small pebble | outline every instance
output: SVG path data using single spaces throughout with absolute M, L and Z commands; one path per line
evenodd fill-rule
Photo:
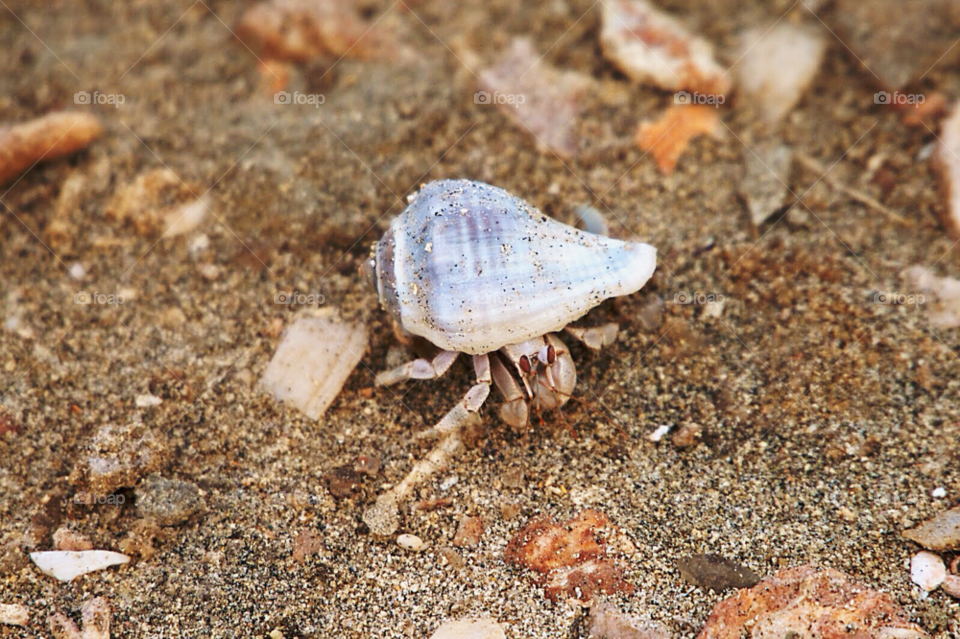
M 505 632 L 499 624 L 490 619 L 478 619 L 464 618 L 458 620 L 445 622 L 431 635 L 429 639 L 505 639 Z
M 904 537 L 913 541 L 925 548 L 936 551 L 953 550 L 960 550 L 960 505 L 941 513 L 916 527 L 902 533 Z
M 653 442 L 657 442 L 661 441 L 666 434 L 670 431 L 671 427 L 670 425 L 661 425 L 651 433 L 648 435 L 648 439 Z
M 928 592 L 934 590 L 940 586 L 946 578 L 946 567 L 943 561 L 938 555 L 925 551 L 921 551 L 914 556 L 911 561 L 911 580 L 923 590 Z
M 25 627 L 29 622 L 29 610 L 26 606 L 19 604 L 0 604 L 0 624 L 12 625 Z
M 946 491 L 944 487 L 936 487 L 932 492 L 932 497 L 938 499 L 946 497 Z
M 56 550 L 67 551 L 80 551 L 93 550 L 94 546 L 88 538 L 81 534 L 64 527 L 60 527 L 53 535 L 54 546 Z
M 400 547 L 413 552 L 420 552 L 426 548 L 426 544 L 422 539 L 415 535 L 409 534 L 402 534 L 397 537 L 397 543 Z
M 944 592 L 945 592 L 952 597 L 960 599 L 960 576 L 956 575 L 947 575 L 941 586 Z
M 460 522 L 452 543 L 457 547 L 470 547 L 478 545 L 482 539 L 485 527 L 484 520 L 480 517 L 464 517 Z
M 195 514 L 203 512 L 206 508 L 199 487 L 190 482 L 164 478 L 156 473 L 146 478 L 136 489 L 136 509 L 141 516 L 155 521 L 162 526 L 174 526 L 184 522 Z
M 687 449 L 697 446 L 700 442 L 702 437 L 703 429 L 702 425 L 691 423 L 685 423 L 671 437 L 671 441 L 676 448 Z
M 0 128 L 0 185 L 8 183 L 41 161 L 49 161 L 70 155 L 85 148 L 103 132 L 103 128 L 96 116 L 87 113 L 69 112 L 57 112 L 26 122 Z
M 143 395 L 138 395 L 135 400 L 135 405 L 139 408 L 144 408 L 156 406 L 162 403 L 163 400 L 159 397 L 149 394 L 145 394 Z
M 719 592 L 732 588 L 751 588 L 760 581 L 759 577 L 750 569 L 718 555 L 712 554 L 697 554 L 678 560 L 678 566 L 682 577 L 689 583 L 704 589 Z

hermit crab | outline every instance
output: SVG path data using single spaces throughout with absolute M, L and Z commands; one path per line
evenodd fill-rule
M 498 414 L 513 427 L 527 424 L 531 405 L 537 412 L 560 408 L 570 397 L 576 382 L 575 363 L 557 332 L 564 331 L 594 350 L 614 342 L 619 328 L 613 324 L 591 329 L 569 326 L 607 298 L 632 294 L 644 286 L 656 268 L 656 250 L 647 244 L 622 241 L 579 230 L 549 218 L 525 201 L 489 184 L 467 180 L 441 180 L 425 185 L 389 227 L 363 268 L 374 283 L 380 302 L 402 336 L 423 338 L 440 350 L 432 359 L 420 358 L 377 375 L 376 384 L 389 385 L 412 379 L 432 379 L 446 373 L 461 352 L 471 356 L 477 382 L 459 403 L 420 437 L 438 437 L 440 441 L 427 457 L 416 464 L 404 480 L 385 493 L 363 515 L 373 533 L 385 535 L 395 532 L 399 523 L 398 506 L 419 485 L 451 460 L 461 446 L 460 431 L 477 416 L 494 383 L 504 398 Z

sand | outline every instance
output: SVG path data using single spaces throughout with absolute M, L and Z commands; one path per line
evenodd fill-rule
M 808 561 L 836 568 L 894 595 L 933 637 L 959 633 L 960 604 L 941 593 L 919 598 L 906 568 L 915 547 L 899 533 L 960 499 L 959 334 L 932 329 L 921 307 L 877 305 L 875 292 L 900 290 L 902 270 L 917 263 L 956 277 L 960 256 L 937 222 L 935 180 L 921 151 L 934 137 L 875 107 L 869 78 L 838 42 L 832 40 L 820 75 L 783 127 L 784 140 L 832 168 L 831 176 L 859 188 L 869 159 L 884 154 L 894 184 L 882 202 L 912 222 L 900 227 L 801 169 L 789 185 L 804 202 L 755 231 L 735 191 L 743 148 L 765 134 L 748 106 L 724 109 L 726 136 L 696 139 L 667 178 L 632 143 L 637 124 L 673 104 L 671 95 L 630 84 L 603 60 L 597 43 L 598 11 L 588 0 L 543 3 L 508 2 L 371 4 L 371 15 L 402 36 L 395 60 L 328 60 L 293 69 L 288 91 L 325 95 L 324 105 L 277 105 L 256 60 L 228 31 L 248 3 L 113 3 L 40 5 L 15 1 L 0 13 L 0 49 L 7 71 L 0 78 L 0 120 L 22 121 L 69 106 L 77 90 L 125 95 L 124 105 L 90 104 L 107 131 L 86 153 L 35 167 L 4 196 L 0 227 L 0 404 L 20 428 L 0 436 L 0 536 L 12 543 L 1 564 L 0 603 L 23 603 L 31 609 L 30 631 L 0 627 L 0 636 L 47 636 L 46 617 L 59 609 L 78 620 L 81 602 L 102 594 L 114 606 L 114 637 L 260 637 L 277 628 L 286 637 L 426 637 L 444 620 L 470 615 L 496 617 L 511 637 L 581 637 L 586 610 L 573 603 L 547 603 L 533 576 L 503 562 L 508 539 L 535 513 L 565 519 L 590 506 L 627 532 L 637 552 L 620 560 L 637 593 L 614 601 L 624 610 L 666 623 L 680 637 L 694 636 L 721 595 L 692 588 L 681 579 L 677 559 L 705 551 L 740 562 L 761 575 Z M 571 343 L 580 378 L 576 403 L 519 434 L 500 424 L 492 397 L 477 444 L 422 490 L 423 497 L 449 497 L 450 506 L 405 515 L 401 529 L 431 545 L 417 554 L 367 534 L 362 509 L 428 451 L 410 436 L 438 420 L 471 385 L 471 370 L 461 362 L 442 380 L 372 388 L 397 341 L 358 267 L 410 191 L 427 180 L 463 177 L 493 182 L 569 223 L 576 205 L 598 203 L 616 237 L 639 239 L 659 247 L 659 272 L 642 293 L 602 304 L 582 324 L 620 323 L 620 341 L 596 356 Z M 160 535 L 154 555 L 62 585 L 39 573 L 16 548 L 22 535 L 38 549 L 51 549 L 51 533 L 64 524 L 88 536 L 97 548 L 116 550 L 138 520 L 132 489 L 122 504 L 75 505 L 68 478 L 85 444 L 101 425 L 139 422 L 163 436 L 171 453 L 161 474 L 200 486 L 207 512 Z M 539 152 L 532 140 L 489 106 L 473 104 L 476 78 L 451 50 L 473 66 L 495 57 L 512 35 L 530 35 L 550 63 L 594 77 L 578 127 L 583 151 L 569 163 Z M 326 308 L 370 328 L 369 350 L 326 415 L 316 422 L 270 398 L 257 383 L 297 308 L 273 303 L 277 291 L 323 294 Z M 160 241 L 106 215 L 111 196 L 142 173 L 167 166 L 208 202 L 212 211 L 197 231 Z M 776 19 L 788 5 L 667 2 L 719 46 L 733 45 L 736 31 Z M 335 499 L 320 477 L 362 454 L 378 456 L 384 466 L 349 498 Z M 488 526 L 479 546 L 457 550 L 466 564 L 458 570 L 440 556 L 466 514 L 483 516 Z M 701 424 L 704 442 L 690 451 L 646 438 L 660 425 Z M 674 301 L 679 292 L 724 296 L 719 318 Z M 924 81 L 956 96 L 958 70 L 935 67 Z M 315 531 L 321 550 L 298 563 L 291 555 L 300 532 Z M 126 294 L 116 306 L 73 304 L 79 291 Z M 57 204 L 71 177 L 80 191 L 76 204 Z M 137 395 L 161 397 L 158 406 L 137 408 Z M 508 488 L 502 477 L 520 470 L 522 486 Z M 517 516 L 504 520 L 501 505 L 518 504 Z M 80 281 L 69 272 L 76 261 L 87 271 Z

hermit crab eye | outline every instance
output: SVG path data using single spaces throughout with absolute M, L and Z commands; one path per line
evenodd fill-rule
M 532 371 L 531 365 L 529 360 L 526 355 L 522 355 L 519 360 L 519 366 L 523 373 L 529 375 Z
M 538 353 L 538 358 L 539 362 L 545 365 L 552 365 L 556 360 L 556 355 L 554 347 L 551 345 L 544 345 Z
M 370 257 L 361 265 L 360 270 L 361 274 L 368 280 L 375 291 L 378 291 L 378 288 L 376 272 L 376 257 Z

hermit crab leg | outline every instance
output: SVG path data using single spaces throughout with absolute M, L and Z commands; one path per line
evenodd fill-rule
M 452 366 L 458 355 L 456 351 L 442 351 L 430 360 L 419 358 L 406 363 L 396 368 L 378 373 L 375 380 L 376 386 L 387 386 L 412 379 L 431 379 L 441 376 Z
M 587 329 L 570 326 L 565 327 L 565 331 L 576 338 L 593 351 L 598 351 L 603 347 L 611 345 L 616 341 L 620 327 L 614 323 L 609 323 L 602 326 Z
M 398 504 L 409 498 L 415 489 L 448 464 L 462 448 L 460 430 L 465 426 L 479 421 L 479 410 L 489 393 L 491 378 L 488 355 L 478 355 L 473 358 L 478 383 L 469 390 L 464 399 L 451 409 L 436 426 L 425 433 L 442 436 L 439 442 L 423 460 L 417 462 L 405 478 L 393 488 L 378 497 L 374 505 L 365 511 L 363 519 L 374 535 L 391 535 L 399 526 L 399 511 Z
M 520 386 L 497 356 L 493 356 L 491 360 L 491 369 L 493 381 L 503 396 L 504 400 L 500 407 L 499 412 L 501 419 L 509 425 L 515 428 L 520 428 L 526 425 L 528 421 L 529 407 L 524 394 Z

